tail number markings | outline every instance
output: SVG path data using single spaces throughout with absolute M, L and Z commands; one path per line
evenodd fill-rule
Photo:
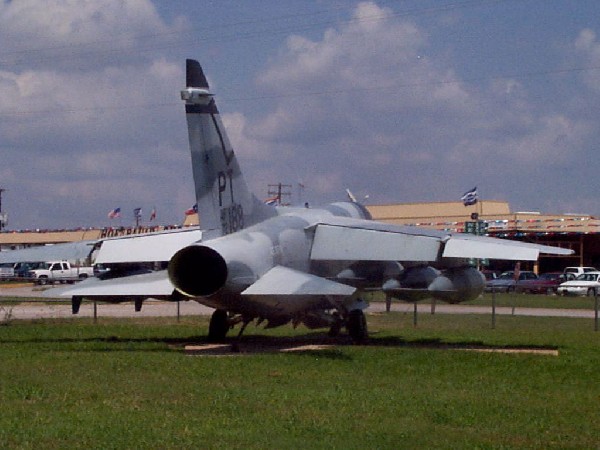
M 244 214 L 242 206 L 234 202 L 234 196 L 232 179 L 233 177 L 233 171 L 229 169 L 226 171 L 220 171 L 217 178 L 218 184 L 218 197 L 220 209 L 220 219 L 223 234 L 229 234 L 244 228 Z M 230 198 L 228 202 L 226 198 L 226 192 L 229 191 Z M 230 204 L 227 206 L 223 207 L 224 201 Z
M 237 204 L 233 204 L 227 207 L 221 208 L 220 212 L 221 216 L 221 225 L 223 234 L 229 234 L 235 232 L 244 228 L 244 218 L 243 209 L 241 205 Z
M 222 171 L 218 172 L 218 186 L 219 206 L 223 206 L 223 200 L 224 194 L 227 189 L 228 184 L 229 186 L 230 198 L 230 202 L 234 204 L 234 198 L 232 178 L 232 170 L 228 169 L 226 173 Z

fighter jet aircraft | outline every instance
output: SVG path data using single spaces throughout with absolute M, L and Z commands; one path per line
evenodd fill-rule
M 345 327 L 354 341 L 361 342 L 368 336 L 364 310 L 368 305 L 363 299 L 366 290 L 379 290 L 396 299 L 412 302 L 431 297 L 453 303 L 474 299 L 484 290 L 484 279 L 480 272 L 469 264 L 472 258 L 536 260 L 540 252 L 563 255 L 570 254 L 571 250 L 505 240 L 380 223 L 372 220 L 367 209 L 355 201 L 335 203 L 319 208 L 278 207 L 267 205 L 250 192 L 224 128 L 214 98 L 200 64 L 194 60 L 187 60 L 187 87 L 180 92 L 185 104 L 196 196 L 203 240 L 181 248 L 171 258 L 166 271 L 108 280 L 90 280 L 66 291 L 76 305 L 85 297 L 112 301 L 145 299 L 151 297 L 177 301 L 184 299 L 194 300 L 215 309 L 210 321 L 209 338 L 220 341 L 237 324 L 241 324 L 238 337 L 249 323 L 266 321 L 266 327 L 303 324 L 309 328 L 328 328 L 333 336 Z

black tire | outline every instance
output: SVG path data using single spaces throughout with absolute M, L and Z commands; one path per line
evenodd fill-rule
M 229 329 L 229 323 L 227 311 L 218 309 L 213 312 L 210 321 L 209 326 L 208 339 L 213 342 L 218 342 L 224 340 Z
M 513 286 L 508 286 L 506 290 L 507 293 L 511 293 L 515 292 L 515 287 Z
M 41 285 L 45 285 L 48 284 L 48 278 L 46 276 L 42 276 L 37 279 L 37 284 Z
M 594 288 L 590 288 L 589 290 L 588 288 L 587 295 L 589 297 L 594 297 L 596 296 L 596 292 Z
M 328 336 L 331 337 L 337 337 L 342 327 L 342 324 L 339 322 L 335 322 L 337 323 L 332 324 L 328 332 Z
M 367 325 L 365 316 L 362 310 L 353 310 L 349 313 L 346 326 L 348 332 L 354 343 L 362 343 L 367 339 L 368 335 Z

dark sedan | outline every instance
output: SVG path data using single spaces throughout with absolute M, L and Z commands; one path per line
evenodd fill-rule
M 562 283 L 575 278 L 572 274 L 566 274 L 562 272 L 550 272 L 542 274 L 537 278 L 521 280 L 517 283 L 516 288 L 517 292 L 552 295 L 556 294 L 556 288 Z
M 518 281 L 515 280 L 514 271 L 505 271 L 498 278 L 487 281 L 485 288 L 485 291 L 490 292 L 514 292 L 516 287 L 526 280 L 536 280 L 538 277 L 533 271 L 520 271 Z

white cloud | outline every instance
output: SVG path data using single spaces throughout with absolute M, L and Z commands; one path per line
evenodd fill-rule
M 534 173 L 542 160 L 557 164 L 571 160 L 586 149 L 586 143 L 593 130 L 592 125 L 568 114 L 540 108 L 521 81 L 493 79 L 486 83 L 471 83 L 461 79 L 451 59 L 436 59 L 430 51 L 427 33 L 410 20 L 394 16 L 388 9 L 366 1 L 357 7 L 352 20 L 324 32 L 320 40 L 293 35 L 257 80 L 259 88 L 277 97 L 272 110 L 260 118 L 241 120 L 247 132 L 240 139 L 252 138 L 252 144 L 239 143 L 246 148 L 261 142 L 261 150 L 276 167 L 280 179 L 304 179 L 308 190 L 326 200 L 339 198 L 345 187 L 357 186 L 357 190 L 368 191 L 374 201 L 448 200 L 450 191 L 464 189 L 465 173 L 486 178 L 492 187 L 502 186 L 501 170 L 510 170 L 512 174 L 535 184 Z M 595 36 L 584 35 L 579 46 L 596 49 Z
M 595 43 L 596 39 L 596 35 L 594 31 L 590 29 L 583 29 L 580 33 L 575 42 L 575 47 L 579 50 L 586 51 L 593 50 Z
M 600 71 L 596 68 L 600 67 L 600 42 L 598 42 L 596 33 L 590 29 L 582 29 L 574 43 L 575 48 L 582 56 L 585 62 L 591 69 L 583 72 L 582 76 L 585 83 L 592 89 L 597 92 L 600 92 Z
M 147 0 L 114 1 L 110 0 L 23 0 L 15 1 L 3 0 L 0 4 L 0 34 L 11 37 L 3 51 L 11 49 L 32 49 L 62 45 L 71 46 L 93 43 L 98 44 L 110 42 L 111 46 L 123 47 L 132 45 L 131 39 L 141 33 L 156 34 L 167 32 L 168 28 L 160 18 L 151 2 Z
M 6 203 L 23 212 L 11 220 L 13 227 L 25 223 L 35 226 L 37 220 L 100 224 L 106 210 L 113 208 L 116 201 L 161 203 L 169 202 L 169 209 L 162 207 L 162 217 L 176 217 L 193 198 L 183 115 L 177 104 L 177 91 L 184 78 L 183 63 L 169 61 L 163 54 L 144 51 L 154 43 L 167 44 L 183 21 L 176 19 L 174 26 L 166 25 L 149 0 L 111 1 L 45 1 L 0 2 L 0 41 L 4 42 L 0 54 L 0 133 L 2 140 L 4 162 L 13 169 L 2 180 L 7 186 Z M 72 212 L 70 217 L 62 217 L 50 211 L 58 206 Z M 182 188 L 190 191 L 188 200 L 181 195 Z M 24 199 L 30 202 L 29 208 L 22 208 Z
M 545 101 L 527 79 L 462 80 L 464 58 L 438 39 L 448 31 L 459 37 L 460 20 L 434 20 L 435 26 L 450 28 L 428 34 L 427 19 L 399 15 L 375 2 L 360 2 L 347 20 L 316 34 L 289 36 L 255 80 L 259 102 L 248 112 L 223 113 L 223 120 L 252 187 L 258 194 L 265 193 L 267 183 L 304 181 L 306 201 L 341 200 L 347 186 L 359 197 L 369 193 L 373 202 L 390 201 L 451 200 L 477 182 L 485 196 L 518 191 L 519 198 L 536 199 L 536 191 L 548 191 L 551 178 L 542 166 L 554 165 L 578 179 L 579 163 L 591 149 L 598 126 L 586 113 L 595 97 L 574 92 L 568 92 L 569 104 Z M 117 206 L 125 208 L 157 206 L 163 219 L 166 214 L 178 221 L 181 211 L 193 204 L 185 121 L 177 93 L 184 80 L 183 61 L 169 57 L 177 32 L 190 26 L 179 16 L 166 23 L 150 0 L 117 1 L 0 0 L 0 131 L 3 162 L 0 174 L 7 190 L 5 205 L 26 202 L 17 221 L 33 228 L 37 223 L 104 224 L 106 211 Z M 580 58 L 587 65 L 600 65 L 600 47 L 595 30 L 585 29 L 570 46 L 571 58 Z M 191 46 L 200 45 L 216 67 L 239 68 L 245 61 L 228 61 L 240 41 L 219 42 L 219 52 L 213 54 L 195 31 L 188 28 Z M 226 76 L 207 72 L 211 86 L 243 83 L 244 69 Z M 587 86 L 600 91 L 596 70 L 585 72 Z M 56 216 L 56 196 L 67 212 Z M 511 172 L 511 186 L 506 186 L 506 172 Z M 455 10 L 452 18 L 460 16 L 463 10 Z

